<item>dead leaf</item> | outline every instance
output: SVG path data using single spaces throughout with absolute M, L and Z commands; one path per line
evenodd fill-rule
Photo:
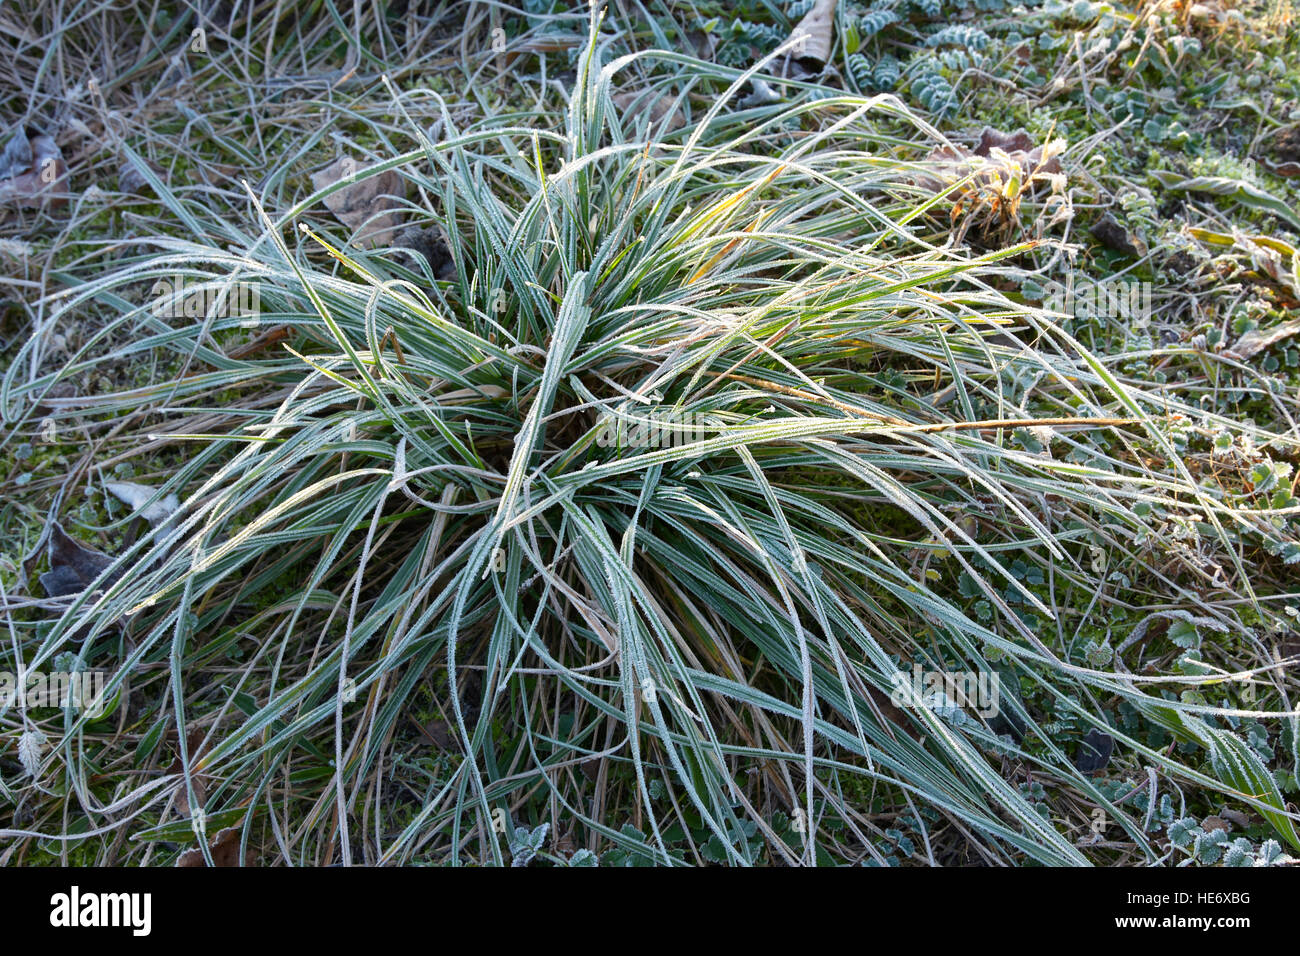
M 435 717 L 425 721 L 416 723 L 418 730 L 431 742 L 441 750 L 448 751 L 457 751 L 460 742 L 452 727 L 445 720 Z
M 21 207 L 39 206 L 46 203 L 57 206 L 67 203 L 68 170 L 60 149 L 52 137 L 41 135 L 29 136 L 25 128 L 21 128 L 9 139 L 0 155 L 0 203 L 13 203 Z
M 200 728 L 193 728 L 186 734 L 186 748 L 192 768 L 200 761 L 206 749 L 203 745 L 206 732 Z M 195 796 L 201 804 L 205 800 L 207 776 L 191 771 L 191 783 Z M 188 817 L 191 813 L 188 798 L 187 788 L 183 785 L 176 792 L 176 805 L 182 816 Z M 184 775 L 184 767 L 178 746 L 175 759 L 166 771 L 166 775 Z
M 406 193 L 405 182 L 395 170 L 387 170 L 379 174 L 368 176 L 327 196 L 324 200 L 326 207 L 345 225 L 354 230 L 353 242 L 357 245 L 389 245 L 396 233 L 400 220 L 400 204 Z M 310 176 L 314 189 L 318 191 L 365 171 L 360 162 L 349 156 L 344 156 Z
M 1081 742 L 1073 762 L 1075 767 L 1084 773 L 1094 773 L 1102 769 L 1109 763 L 1114 747 L 1114 738 L 1098 729 L 1092 728 Z
M 1175 274 L 1184 277 L 1198 273 L 1202 267 L 1203 260 L 1187 250 L 1179 249 L 1169 254 L 1164 263 L 1164 267 Z
M 805 61 L 811 60 L 820 66 L 830 59 L 833 44 L 834 24 L 834 16 L 838 0 L 816 0 L 813 6 L 794 28 L 790 38 L 797 41 L 791 54 L 794 58 Z
M 219 831 L 209 842 L 209 849 L 214 867 L 256 867 L 257 853 L 250 847 L 246 853 L 242 863 L 239 856 L 240 838 L 240 826 L 235 826 Z M 185 851 L 177 860 L 175 867 L 204 867 L 208 866 L 200 848 L 196 847 Z
M 71 399 L 75 401 L 76 389 L 71 383 L 64 381 L 53 383 L 36 401 L 32 409 L 36 415 L 43 417 L 53 415 L 59 411 L 63 406 L 53 403 L 59 400 Z
M 127 158 L 119 166 L 117 174 L 118 188 L 121 193 L 140 194 L 148 187 L 148 183 L 138 164 Z M 160 179 L 164 178 L 165 171 L 155 163 L 145 160 L 145 165 Z
M 1027 152 L 1035 147 L 1035 142 L 1023 128 L 1008 134 L 986 126 L 981 133 L 980 140 L 973 150 L 973 154 L 988 157 L 993 149 L 1000 149 L 1008 153 L 1021 152 Z
M 717 37 L 711 32 L 696 29 L 687 31 L 686 37 L 693 55 L 702 60 L 712 61 L 716 52 L 717 42 Z
M 518 58 L 526 56 L 554 53 L 567 53 L 583 44 L 585 38 L 577 35 L 547 34 L 513 42 L 502 53 L 505 67 L 511 67 Z
M 737 102 L 738 109 L 746 109 L 768 105 L 780 102 L 782 98 L 768 83 L 759 77 L 751 77 L 750 84 L 751 92 L 745 97 Z
M 86 547 L 66 534 L 59 523 L 53 522 L 50 527 L 48 546 L 50 570 L 40 575 L 40 580 L 49 597 L 61 597 L 80 593 L 92 584 L 104 570 L 112 564 L 113 558 L 102 552 Z
M 440 227 L 421 228 L 413 226 L 408 226 L 398 232 L 393 243 L 395 247 L 422 255 L 428 263 L 430 271 L 435 279 L 451 280 L 456 277 L 456 268 L 447 237 Z M 410 254 L 400 253 L 400 257 L 414 262 Z
M 1250 359 L 1263 350 L 1287 338 L 1300 333 L 1300 318 L 1276 325 L 1268 329 L 1257 329 L 1245 332 L 1231 348 L 1224 351 L 1225 356 L 1243 361 Z
M 1091 235 L 1096 238 L 1107 248 L 1133 258 L 1139 257 L 1145 253 L 1145 244 L 1141 239 L 1124 228 L 1112 214 L 1106 213 L 1090 230 Z
M 1267 285 L 1274 284 L 1282 288 L 1283 292 L 1293 298 L 1300 298 L 1300 259 L 1295 248 L 1274 236 L 1245 234 L 1234 228 L 1229 234 L 1189 226 L 1188 233 L 1201 242 L 1211 246 L 1230 247 L 1233 254 L 1233 261 L 1249 260 L 1250 271 L 1246 272 L 1246 276 Z
M 651 97 L 644 91 L 625 91 L 614 96 L 613 101 L 626 121 L 628 114 L 634 112 L 638 117 L 648 112 L 650 124 L 662 133 L 672 132 L 686 125 L 686 121 L 676 97 L 666 93 Z
M 1272 148 L 1277 160 L 1280 164 L 1292 166 L 1300 165 L 1300 125 L 1293 125 L 1277 132 L 1274 136 Z
M 50 569 L 40 575 L 40 581 L 49 597 L 70 597 L 84 592 L 116 560 L 113 556 L 85 546 L 68 535 L 57 521 L 49 524 L 47 553 Z M 142 515 L 151 522 L 158 541 L 156 560 L 161 560 L 177 535 L 177 510 L 180 506 L 175 495 L 170 495 L 147 507 Z M 111 482 L 109 490 L 135 508 L 147 502 L 157 490 L 128 482 Z M 84 640 L 92 626 L 87 623 L 74 630 L 69 636 L 71 640 Z M 102 587 L 108 587 L 118 580 L 127 569 L 123 566 L 103 580 Z M 131 615 L 124 615 L 114 623 L 119 624 L 130 619 Z M 155 565 L 155 560 L 145 564 L 145 569 Z M 37 559 L 32 557 L 25 565 L 25 568 Z
M 31 142 L 24 129 L 20 129 L 13 137 L 8 140 L 0 154 L 0 179 L 6 179 L 14 177 L 29 171 L 33 162 L 34 154 Z

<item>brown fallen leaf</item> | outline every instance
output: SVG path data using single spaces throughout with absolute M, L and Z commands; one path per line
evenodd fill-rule
M 686 125 L 686 120 L 677 104 L 677 98 L 667 93 L 651 97 L 644 91 L 627 91 L 614 95 L 613 102 L 625 118 L 634 111 L 638 116 L 648 112 L 651 126 L 655 127 L 657 131 L 664 133 L 672 132 Z
M 1273 138 L 1272 148 L 1278 162 L 1282 164 L 1294 166 L 1300 163 L 1300 125 L 1293 125 L 1277 132 Z
M 81 593 L 112 563 L 113 558 L 105 553 L 89 548 L 67 535 L 58 522 L 51 522 L 48 542 L 48 557 L 50 570 L 40 575 L 40 580 L 49 597 L 61 597 Z
M 1230 827 L 1235 825 L 1236 827 L 1247 828 L 1254 825 L 1254 821 L 1250 815 L 1241 811 L 1225 806 L 1217 815 L 1228 823 Z
M 1252 158 L 1262 166 L 1277 176 L 1287 178 L 1300 176 L 1300 124 L 1280 129 L 1266 138 L 1272 141 L 1268 149 L 1274 156 L 1273 161 L 1256 152 Z
M 435 717 L 423 722 L 416 722 L 416 726 L 420 733 L 441 750 L 448 751 L 454 751 L 458 748 L 459 740 L 453 728 L 445 720 Z
M 1300 319 L 1296 319 L 1264 329 L 1254 329 L 1243 334 L 1231 348 L 1224 351 L 1225 356 L 1243 361 L 1248 360 L 1265 349 L 1287 338 L 1300 333 Z
M 1275 175 L 1285 178 L 1292 178 L 1300 176 L 1300 162 L 1292 161 L 1274 162 L 1262 157 L 1255 157 L 1255 161 L 1261 166 Z
M 200 728 L 193 728 L 186 734 L 186 749 L 189 755 L 191 767 L 195 766 L 203 756 L 204 750 L 202 746 L 205 736 L 204 730 Z M 183 783 L 176 792 L 176 806 L 182 816 L 188 817 L 190 813 L 187 790 Z M 195 795 L 200 803 L 204 802 L 207 776 L 197 773 L 192 773 L 192 784 Z M 174 761 L 166 770 L 167 775 L 183 775 L 184 769 L 178 746 Z
M 141 194 L 148 186 L 148 182 L 138 165 L 130 159 L 124 159 L 118 169 L 117 178 L 119 191 L 124 193 Z M 155 163 L 145 160 L 146 166 L 160 179 L 164 179 L 165 171 Z
M 209 849 L 214 867 L 256 867 L 257 855 L 253 848 L 248 849 L 242 862 L 239 857 L 240 837 L 240 826 L 235 826 L 219 831 L 209 842 Z M 176 862 L 175 867 L 204 867 L 208 865 L 199 846 L 183 852 Z
M 1082 772 L 1091 774 L 1103 769 L 1109 763 L 1114 747 L 1113 737 L 1093 727 L 1083 739 L 1073 760 L 1073 765 Z
M 687 31 L 686 37 L 691 53 L 701 60 L 712 61 L 716 52 L 717 42 L 717 37 L 711 32 L 696 29 Z
M 49 570 L 38 575 L 40 582 L 49 598 L 68 598 L 85 592 L 113 562 L 113 557 L 83 544 L 66 533 L 57 521 L 51 521 L 48 526 L 47 547 Z M 66 635 L 67 640 L 81 642 L 88 637 L 92 629 L 91 623 L 83 622 L 72 627 Z M 34 554 L 23 563 L 24 576 L 30 574 L 32 565 L 39 559 L 39 554 Z M 108 587 L 118 580 L 126 568 L 121 568 L 105 579 L 103 586 Z
M 834 16 L 838 0 L 816 0 L 813 6 L 794 28 L 790 37 L 798 40 L 791 53 L 794 58 L 803 61 L 813 61 L 820 66 L 830 59 L 833 44 L 834 26 Z
M 393 245 L 401 250 L 409 250 L 424 257 L 435 279 L 451 280 L 457 276 L 455 261 L 446 235 L 440 227 L 435 225 L 427 228 L 408 226 L 400 230 L 396 235 Z M 399 261 L 408 262 L 414 268 L 415 260 L 409 253 L 404 251 L 397 253 Z
M 1141 239 L 1124 228 L 1112 214 L 1106 212 L 1100 220 L 1091 227 L 1090 232 L 1092 236 L 1100 241 L 1107 248 L 1133 258 L 1137 258 L 1144 254 L 1146 246 Z
M 1167 256 L 1164 263 L 1164 267 L 1178 276 L 1189 276 L 1197 273 L 1201 270 L 1204 260 L 1184 249 L 1177 249 Z
M 77 392 L 76 387 L 67 381 L 55 383 L 42 393 L 33 406 L 34 415 L 43 417 L 55 414 L 61 407 L 57 405 L 46 400 L 75 399 Z
M 354 230 L 353 242 L 357 245 L 386 245 L 392 242 L 400 223 L 400 204 L 406 193 L 405 182 L 395 170 L 387 170 L 379 174 L 368 176 L 331 194 L 324 199 L 326 207 L 345 225 Z M 344 156 L 311 175 L 312 187 L 318 191 L 364 171 L 364 167 L 352 157 Z
M 91 586 L 115 560 L 113 556 L 89 547 L 67 534 L 57 521 L 50 521 L 47 538 L 47 554 L 49 569 L 38 578 L 49 597 L 65 597 L 81 593 Z M 105 488 L 163 534 L 180 506 L 179 500 L 172 494 L 153 502 L 157 490 L 135 482 L 106 482 Z M 104 581 L 104 586 L 113 585 L 127 569 L 121 567 Z
M 546 34 L 538 37 L 515 41 L 502 51 L 505 67 L 511 67 L 516 59 L 526 56 L 553 53 L 567 53 L 583 44 L 585 38 L 577 35 Z
M 46 203 L 56 206 L 67 204 L 68 170 L 61 151 L 53 138 L 42 135 L 30 135 L 21 127 L 9 140 L 0 154 L 0 203 L 10 203 L 23 207 L 39 206 Z

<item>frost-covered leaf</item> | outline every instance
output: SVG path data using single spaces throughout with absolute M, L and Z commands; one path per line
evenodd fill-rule
M 356 245 L 383 245 L 391 242 L 397 231 L 400 218 L 400 204 L 406 193 L 405 182 L 396 171 L 388 170 L 381 173 L 366 176 L 324 197 L 325 206 L 344 224 L 355 231 L 351 241 Z M 319 191 L 363 172 L 363 166 L 351 156 L 344 156 L 311 175 L 312 187 Z
M 797 40 L 792 53 L 797 58 L 803 60 L 812 60 L 819 64 L 827 62 L 831 56 L 837 0 L 816 0 L 813 6 L 795 27 L 791 34 L 791 39 Z
M 1202 832 L 1194 818 L 1190 817 L 1184 817 L 1170 824 L 1167 832 L 1171 843 L 1177 848 L 1185 848 L 1191 845 Z
M 1207 176 L 1184 178 L 1173 172 L 1156 170 L 1151 173 L 1169 190 L 1199 192 L 1228 197 L 1243 205 L 1262 211 L 1271 213 L 1295 229 L 1300 229 L 1300 216 L 1290 204 L 1269 192 L 1247 181 L 1220 176 Z
M 115 481 L 104 484 L 106 489 L 152 525 L 157 525 L 167 520 L 178 510 L 180 505 L 177 496 L 173 493 L 158 500 L 157 489 L 145 485 L 127 481 Z
M 1262 844 L 1255 860 L 1255 866 L 1267 866 L 1291 860 L 1288 856 L 1283 853 L 1280 844 L 1275 839 L 1269 839 Z
M 1300 333 L 1300 318 L 1276 324 L 1266 329 L 1253 329 L 1243 334 L 1232 347 L 1225 351 L 1225 355 L 1242 360 L 1250 359 L 1263 350 Z
M 33 153 L 29 138 L 24 128 L 20 128 L 9 138 L 0 154 L 0 179 L 9 179 L 27 172 L 33 164 Z
M 42 753 L 47 742 L 45 735 L 38 730 L 30 729 L 21 734 L 18 744 L 18 758 L 24 770 L 30 777 L 35 778 L 39 776 Z
M 1237 838 L 1225 849 L 1223 862 L 1225 866 L 1234 867 L 1249 867 L 1254 865 L 1253 848 L 1249 841 L 1244 838 Z
M 543 823 L 535 829 L 530 831 L 527 827 L 517 827 L 510 842 L 510 849 L 513 867 L 523 867 L 529 865 L 541 850 L 549 833 L 550 823 Z
M 1168 630 L 1167 635 L 1172 642 L 1180 647 L 1189 649 L 1199 647 L 1200 643 L 1199 633 L 1195 625 L 1185 620 L 1177 620 L 1172 622 Z
M 1228 836 L 1224 830 L 1216 830 L 1208 833 L 1203 832 L 1194 840 L 1194 856 L 1200 863 L 1211 864 L 1216 863 L 1222 858 L 1225 846 L 1228 842 Z
M 21 206 L 36 206 L 48 201 L 58 205 L 66 203 L 68 170 L 61 151 L 53 138 L 45 135 L 29 136 L 25 128 L 19 128 L 6 143 L 0 155 L 0 203 L 11 203 Z
M 241 862 L 239 851 L 241 840 L 241 826 L 232 826 L 218 832 L 209 842 L 209 850 L 214 867 L 255 867 L 257 855 L 254 849 L 250 847 Z M 183 852 L 175 863 L 175 867 L 207 867 L 207 863 L 200 848 L 194 847 Z
M 1179 740 L 1194 742 L 1206 749 L 1210 758 L 1210 765 L 1218 779 L 1235 793 L 1252 797 L 1265 807 L 1252 807 L 1264 816 L 1280 836 L 1295 848 L 1300 849 L 1300 835 L 1285 810 L 1285 803 L 1272 776 L 1259 758 L 1244 741 L 1229 731 L 1213 727 L 1193 715 L 1176 711 L 1171 708 L 1157 705 L 1143 705 L 1141 709 L 1154 721 L 1173 733 Z

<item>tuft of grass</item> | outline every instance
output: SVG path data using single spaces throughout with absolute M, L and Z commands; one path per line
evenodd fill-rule
M 878 129 L 881 115 L 938 145 L 943 137 L 890 96 L 728 110 L 749 74 L 665 53 L 726 92 L 673 133 L 615 110 L 612 84 L 646 55 L 612 59 L 593 20 L 560 130 L 510 118 L 460 127 L 448 110 L 436 142 L 412 122 L 415 145 L 366 171 L 398 170 L 429 202 L 423 218 L 446 228 L 458 277 L 448 282 L 381 250 L 356 249 L 317 219 L 330 186 L 281 212 L 249 188 L 263 232 L 208 221 L 158 180 L 154 191 L 197 238 L 163 238 L 67 295 L 67 308 L 95 305 L 114 316 L 61 370 L 19 381 L 32 357 L 20 353 L 2 384 L 6 413 L 107 362 L 96 341 L 126 337 L 122 352 L 183 364 L 174 379 L 86 399 L 85 413 L 124 418 L 155 447 L 186 452 L 158 490 L 185 499 L 175 526 L 127 546 L 94 589 L 68 602 L 54 625 L 21 630 L 30 668 L 70 648 L 112 666 L 137 709 L 176 729 L 180 774 L 96 791 L 91 780 L 113 745 L 88 752 L 85 719 L 67 714 L 45 772 L 59 775 L 96 831 L 127 827 L 183 792 L 189 821 L 144 831 L 147 840 L 180 840 L 233 824 L 267 857 L 299 862 L 500 862 L 556 832 L 576 847 L 633 854 L 658 863 L 883 861 L 877 814 L 909 815 L 919 837 L 904 854 L 922 861 L 1089 863 L 1070 829 L 1003 773 L 1004 762 L 1106 810 L 1147 861 L 1161 857 L 1137 808 L 1100 789 L 1012 692 L 1000 723 L 925 700 L 895 708 L 897 678 L 911 670 L 997 674 L 1167 774 L 1254 806 L 1294 848 L 1293 818 L 1257 755 L 1213 719 L 1238 712 L 1160 693 L 1223 681 L 1223 675 L 1086 666 L 1068 659 L 1058 610 L 1027 569 L 1049 569 L 1052 587 L 1101 588 L 1091 531 L 1105 528 L 1115 553 L 1144 526 L 1134 506 L 1195 512 L 1211 537 L 1264 527 L 1268 510 L 1225 505 L 1181 465 L 1156 473 L 1146 452 L 1173 453 L 1170 425 L 1194 410 L 1124 380 L 1047 313 L 1006 295 L 1038 240 L 978 256 L 935 235 L 918 149 Z M 178 274 L 221 290 L 256 282 L 272 346 L 261 352 L 223 348 L 239 317 L 169 323 L 132 299 L 158 279 Z M 1208 769 L 1119 728 L 1106 714 L 1121 702 L 1208 754 Z M 415 723 L 441 722 L 450 758 L 410 767 Z M 935 583 L 959 578 L 992 612 L 982 620 Z M 196 697 L 186 678 L 220 660 L 225 679 Z M 685 440 L 664 440 L 662 422 L 692 424 Z M 608 442 L 611 421 L 638 440 Z M 1158 554 L 1141 569 L 1160 579 Z

